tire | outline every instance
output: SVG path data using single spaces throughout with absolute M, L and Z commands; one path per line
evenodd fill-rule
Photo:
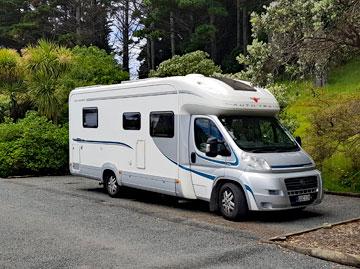
M 105 175 L 104 180 L 104 187 L 109 196 L 113 197 L 117 197 L 119 195 L 120 191 L 120 187 L 117 182 L 115 175 L 112 173 L 108 173 L 110 174 Z
M 219 194 L 219 208 L 221 213 L 225 219 L 232 220 L 236 220 L 243 219 L 247 216 L 248 210 L 247 202 L 244 194 L 241 188 L 236 185 L 232 183 L 225 183 L 220 187 Z

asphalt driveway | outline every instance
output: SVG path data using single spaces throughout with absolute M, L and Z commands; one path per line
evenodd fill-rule
M 338 268 L 342 266 L 282 249 L 276 246 L 260 243 L 261 239 L 319 225 L 326 222 L 330 223 L 360 216 L 360 199 L 328 195 L 320 206 L 306 208 L 303 212 L 258 213 L 252 215 L 244 222 L 230 222 L 217 215 L 208 212 L 206 203 L 195 201 L 175 201 L 164 196 L 147 192 L 126 189 L 120 198 L 112 199 L 106 195 L 96 181 L 78 177 L 58 177 L 27 178 L 13 179 L 0 179 L 0 268 L 192 268 Z

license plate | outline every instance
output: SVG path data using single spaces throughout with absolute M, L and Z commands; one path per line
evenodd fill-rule
M 310 201 L 311 197 L 310 194 L 305 194 L 307 195 L 301 195 L 297 197 L 297 202 L 303 202 Z

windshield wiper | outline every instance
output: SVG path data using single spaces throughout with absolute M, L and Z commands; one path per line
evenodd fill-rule
M 255 153 L 259 153 L 274 152 L 278 152 L 279 147 L 256 147 L 258 148 L 247 149 L 245 150 Z

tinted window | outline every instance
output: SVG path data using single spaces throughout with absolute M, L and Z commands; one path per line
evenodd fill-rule
M 83 108 L 83 127 L 86 128 L 97 128 L 98 126 L 98 109 L 96 108 Z
M 125 112 L 127 113 L 123 113 L 123 129 L 128 130 L 140 130 L 141 126 L 141 116 L 139 112 Z
M 201 151 L 205 153 L 206 146 L 207 140 L 211 137 L 217 138 L 219 141 L 223 141 L 223 137 L 222 135 L 216 126 L 211 120 L 204 118 L 196 118 L 195 121 L 194 127 L 195 141 L 196 147 Z
M 239 147 L 245 150 L 255 152 L 270 152 L 293 151 L 300 150 L 297 145 L 275 118 L 269 117 L 260 117 L 238 116 L 222 116 L 220 120 Z
M 153 137 L 165 137 L 170 138 L 174 136 L 174 113 L 172 112 L 151 112 L 150 115 L 150 135 Z

